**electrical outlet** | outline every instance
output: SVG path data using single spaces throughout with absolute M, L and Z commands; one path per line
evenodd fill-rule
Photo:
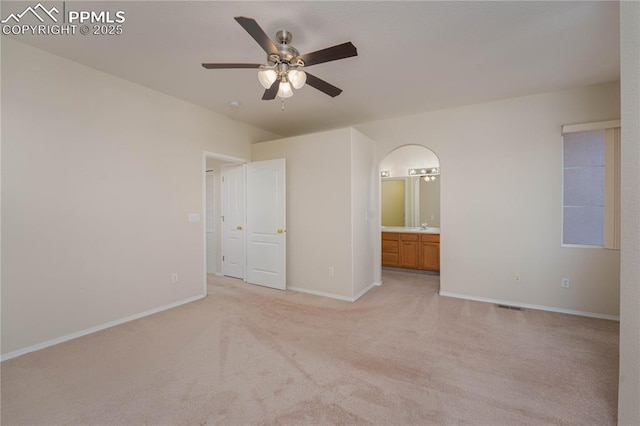
M 178 275 L 177 273 L 173 273 L 171 277 L 171 282 L 174 283 L 178 283 Z
M 521 283 L 521 274 L 517 272 L 515 273 L 514 274 L 514 282 L 517 283 Z
M 332 277 L 335 275 L 335 269 L 333 267 L 329 267 L 328 270 L 328 275 Z
M 569 278 L 562 278 L 561 281 L 561 287 L 565 288 L 569 288 L 570 286 L 570 282 Z

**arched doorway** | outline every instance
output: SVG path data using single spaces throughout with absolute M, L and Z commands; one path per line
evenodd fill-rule
M 441 172 L 440 161 L 434 152 L 422 145 L 405 145 L 390 152 L 380 162 L 380 176 L 381 247 L 381 268 L 401 268 L 419 272 L 440 273 L 440 255 L 440 180 Z

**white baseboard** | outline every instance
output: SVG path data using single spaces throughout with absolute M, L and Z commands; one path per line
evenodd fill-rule
M 128 322 L 161 312 L 170 309 L 204 298 L 204 295 L 199 295 L 176 302 L 136 314 L 120 319 L 103 324 L 70 334 L 25 348 L 14 351 L 0 356 L 0 362 L 8 360 L 28 353 L 33 352 L 93 333 L 122 324 Z
M 339 300 L 353 302 L 355 299 L 345 296 L 338 295 L 331 293 L 321 292 L 319 291 L 308 289 L 296 287 L 289 287 L 289 286 L 285 289 L 310 294 L 320 296 L 327 297 Z
M 479 297 L 455 293 L 441 291 L 438 293 L 442 296 L 469 300 L 497 304 L 512 306 L 523 308 L 546 311 L 566 314 L 582 316 L 603 319 L 616 321 L 620 320 L 619 316 L 615 316 L 567 309 L 544 306 L 508 301 L 504 300 Z
M 381 282 L 372 282 L 371 284 L 364 289 L 353 298 L 353 301 L 357 301 L 359 299 L 374 287 L 376 286 L 380 286 L 381 284 Z
M 309 294 L 331 298 L 344 301 L 355 302 L 375 286 L 379 286 L 383 283 L 379 282 L 373 282 L 354 297 L 350 297 L 329 293 L 308 289 L 297 287 L 288 287 L 285 289 Z

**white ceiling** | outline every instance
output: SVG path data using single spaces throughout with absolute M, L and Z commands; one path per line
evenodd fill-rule
M 611 81 L 619 80 L 619 11 L 617 2 L 480 2 L 314 2 L 153 2 L 107 2 L 65 3 L 68 9 L 126 11 L 124 34 L 119 36 L 18 36 L 17 39 L 64 57 L 185 100 L 283 136 L 300 134 L 425 111 Z M 293 33 L 292 44 L 303 54 L 350 40 L 357 47 L 359 56 L 309 67 L 310 72 L 345 90 L 333 99 L 307 85 L 285 101 L 285 112 L 281 110 L 281 100 L 261 101 L 262 91 L 254 69 L 224 70 L 204 70 L 200 62 L 236 62 L 265 63 L 266 54 L 235 20 L 234 16 L 253 17 L 273 40 L 278 29 L 286 29 Z M 229 101 L 240 101 L 241 107 L 233 110 Z M 2 16 L 10 9 L 4 1 Z

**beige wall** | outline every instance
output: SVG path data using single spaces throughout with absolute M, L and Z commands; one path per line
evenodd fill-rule
M 426 141 L 421 141 L 420 137 L 416 137 L 414 143 L 422 143 L 425 145 L 406 145 L 394 150 L 386 155 L 380 162 L 380 170 L 388 170 L 391 178 L 400 177 L 405 177 L 409 176 L 409 169 L 414 168 L 440 167 L 439 160 L 435 153 L 429 149 L 425 149 L 424 146 L 428 146 Z
M 618 424 L 623 426 L 640 424 L 640 242 L 640 2 L 621 2 L 620 8 L 621 26 L 622 138 L 622 177 L 622 195 L 621 292 L 620 323 L 620 362 L 619 401 Z
M 203 223 L 188 223 L 188 213 L 202 214 L 202 153 L 206 150 L 238 157 L 250 157 L 250 142 L 275 137 L 268 133 L 223 117 L 204 109 L 3 37 L 2 53 L 2 351 L 4 355 L 58 339 L 134 315 L 200 296 L 203 292 Z M 178 272 L 179 284 L 171 284 L 171 275 Z
M 610 83 L 596 86 L 511 99 L 362 124 L 354 127 L 375 141 L 375 160 L 378 164 L 393 148 L 419 141 L 437 153 L 442 169 L 446 171 L 441 182 L 441 290 L 448 294 L 485 299 L 493 299 L 614 317 L 619 314 L 619 252 L 599 249 L 560 248 L 561 210 L 561 125 L 620 118 L 620 96 L 618 83 Z M 561 277 L 570 277 L 570 290 L 560 287 Z M 522 283 L 516 284 L 513 279 L 514 271 L 522 275 Z
M 347 299 L 351 299 L 373 283 L 373 226 L 380 221 L 369 218 L 377 212 L 377 196 L 373 188 L 373 142 L 352 129 L 345 128 L 336 130 L 260 143 L 253 145 L 252 161 L 285 158 L 287 167 L 287 287 Z M 336 274 L 330 277 L 328 271 L 331 266 Z
M 375 252 L 374 248 L 378 241 L 379 228 L 376 219 L 379 206 L 378 196 L 373 190 L 378 186 L 374 183 L 379 180 L 378 168 L 373 165 L 373 141 L 354 129 L 350 129 L 351 159 L 351 211 L 352 231 L 351 240 L 353 264 L 352 297 L 360 297 L 374 282 L 374 260 Z

